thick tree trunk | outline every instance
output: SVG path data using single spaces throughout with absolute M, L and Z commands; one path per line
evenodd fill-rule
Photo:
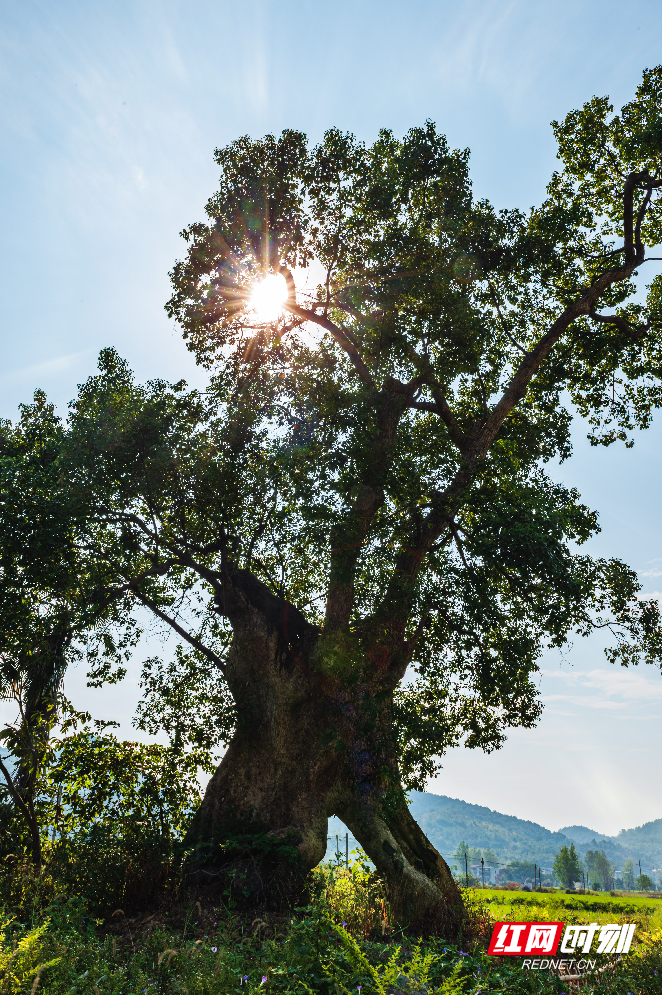
M 343 674 L 345 653 L 336 643 L 330 648 L 298 611 L 272 595 L 248 573 L 240 573 L 228 585 L 224 609 L 233 623 L 234 638 L 227 662 L 227 678 L 237 706 L 237 730 L 220 765 L 210 782 L 186 843 L 193 849 L 188 878 L 191 883 L 231 893 L 236 902 L 290 902 L 300 896 L 305 875 L 325 857 L 329 816 L 336 813 L 346 824 L 385 879 L 393 912 L 400 923 L 425 928 L 426 923 L 454 936 L 462 917 L 462 900 L 448 867 L 410 815 L 400 783 L 391 730 L 392 688 L 351 678 L 357 668 Z

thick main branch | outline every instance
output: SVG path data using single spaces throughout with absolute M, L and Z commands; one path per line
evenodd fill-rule
M 409 612 L 417 579 L 426 556 L 450 525 L 472 480 L 477 465 L 487 454 L 505 421 L 519 402 L 525 397 L 531 381 L 560 338 L 578 317 L 589 316 L 623 327 L 620 319 L 595 314 L 596 304 L 606 289 L 615 283 L 628 279 L 646 257 L 640 236 L 644 216 L 651 199 L 652 188 L 662 186 L 662 180 L 653 180 L 648 173 L 631 173 L 624 186 L 624 227 L 625 261 L 623 265 L 606 271 L 568 305 L 533 349 L 524 356 L 501 397 L 485 421 L 469 436 L 464 435 L 455 421 L 451 411 L 442 407 L 443 393 L 430 368 L 428 382 L 435 398 L 434 408 L 449 428 L 449 433 L 463 457 L 462 465 L 444 492 L 435 495 L 432 508 L 422 522 L 412 519 L 408 538 L 401 546 L 390 583 L 376 614 L 379 618 L 398 617 L 404 622 Z M 643 184 L 647 192 L 634 222 L 634 193 Z M 417 355 L 419 371 L 425 361 Z M 425 403 L 424 410 L 431 410 L 433 406 Z M 423 407 L 420 401 L 412 406 Z

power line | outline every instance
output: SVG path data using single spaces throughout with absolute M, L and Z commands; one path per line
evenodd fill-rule
M 490 859 L 484 861 L 485 866 L 489 867 L 493 867 L 497 866 L 502 867 L 510 866 L 514 863 L 534 864 L 534 860 L 520 860 L 516 858 L 508 861 L 498 861 Z M 455 860 L 457 855 L 456 851 L 452 853 L 437 851 L 446 860 Z M 346 839 L 355 843 L 362 849 L 360 842 L 353 835 L 345 833 Z M 335 834 L 327 837 L 327 843 L 332 840 L 336 839 L 336 845 L 338 848 L 341 834 Z M 477 866 L 479 862 L 479 858 L 475 858 L 471 866 Z M 462 852 L 467 855 L 467 850 Z M 481 856 L 480 861 L 484 860 Z M 543 869 L 541 864 L 540 869 Z

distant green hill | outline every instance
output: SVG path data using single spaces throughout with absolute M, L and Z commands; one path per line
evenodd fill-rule
M 486 807 L 431 793 L 411 792 L 411 813 L 436 847 L 450 863 L 460 841 L 481 850 L 492 849 L 501 863 L 517 860 L 536 862 L 539 866 L 550 868 L 556 855 L 562 846 L 573 842 L 582 858 L 588 850 L 603 850 L 619 871 L 627 857 L 641 862 L 643 871 L 648 874 L 655 868 L 662 868 L 662 818 L 633 829 L 623 830 L 613 838 L 583 826 L 576 825 L 554 832 L 534 822 L 503 814 Z M 336 848 L 335 833 L 339 833 L 339 847 L 344 854 L 346 827 L 335 817 L 329 820 L 329 848 L 326 856 L 329 860 Z M 357 845 L 352 836 L 349 843 L 350 850 Z
M 657 867 L 662 867 L 662 818 L 661 818 L 632 829 L 621 830 L 615 839 L 623 846 L 631 850 L 640 850 L 648 859 L 652 859 L 656 853 Z
M 521 860 L 532 860 L 541 865 L 551 867 L 555 855 L 564 844 L 568 844 L 568 838 L 559 832 L 553 832 L 535 823 L 497 812 L 483 806 L 473 805 L 463 801 L 429 793 L 411 792 L 411 812 L 430 840 L 447 860 L 451 857 L 461 841 L 482 850 L 489 847 L 495 852 L 500 861 Z
M 635 828 L 621 830 L 617 836 L 606 836 L 582 826 L 565 827 L 559 831 L 575 841 L 582 851 L 586 849 L 604 849 L 609 857 L 611 852 L 618 855 L 622 853 L 636 861 L 641 860 L 642 864 L 646 863 L 648 869 L 654 868 L 662 868 L 662 819 L 658 819 Z
M 593 839 L 603 838 L 603 834 L 583 826 L 571 826 L 562 828 L 558 831 L 565 835 L 577 843 L 582 844 L 589 844 Z
M 623 830 L 615 837 L 609 837 L 582 826 L 571 826 L 555 833 L 536 823 L 500 813 L 485 807 L 430 793 L 411 792 L 411 812 L 430 840 L 447 859 L 451 857 L 462 839 L 468 845 L 482 850 L 489 847 L 495 852 L 500 861 L 531 860 L 545 867 L 551 867 L 554 857 L 561 847 L 573 841 L 582 857 L 589 849 L 604 850 L 608 858 L 621 868 L 623 861 L 629 857 L 635 861 L 642 860 L 642 869 L 647 872 L 662 867 L 662 818 L 633 829 Z

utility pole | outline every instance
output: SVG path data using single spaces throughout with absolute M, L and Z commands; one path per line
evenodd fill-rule
M 466 850 L 465 853 L 465 869 L 466 885 L 468 889 L 468 856 Z
M 482 885 L 483 889 L 485 888 L 484 875 L 484 859 L 485 858 L 481 857 L 481 863 L 482 881 Z

